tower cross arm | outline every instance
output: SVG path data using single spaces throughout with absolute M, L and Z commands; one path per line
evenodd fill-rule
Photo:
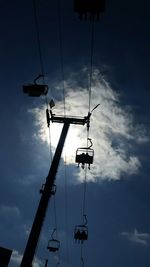
M 89 116 L 90 118 L 89 114 L 86 116 L 85 117 L 67 116 L 56 115 L 52 113 L 52 110 L 50 110 L 50 112 L 49 121 L 59 123 L 64 123 L 73 124 L 80 125 L 84 125 L 89 122 Z

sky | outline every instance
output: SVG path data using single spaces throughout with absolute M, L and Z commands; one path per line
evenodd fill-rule
M 98 22 L 94 23 L 94 42 L 93 67 L 91 93 L 91 109 L 100 104 L 92 113 L 91 118 L 89 135 L 92 140 L 94 152 L 94 162 L 86 173 L 86 183 L 85 185 L 85 171 L 75 163 L 76 148 L 86 146 L 87 131 L 86 126 L 71 125 L 68 133 L 56 178 L 56 195 L 50 201 L 35 257 L 33 267 L 43 267 L 46 259 L 48 259 L 48 267 L 52 266 L 73 267 L 81 266 L 124 267 L 147 267 L 150 263 L 149 253 L 150 247 L 150 184 L 149 177 L 150 167 L 149 163 L 150 153 L 150 104 L 149 76 L 150 40 L 149 31 L 150 23 L 149 12 L 150 4 L 145 0 L 141 1 L 117 0 L 106 0 L 105 11 Z M 39 190 L 47 177 L 51 162 L 51 150 L 53 155 L 58 142 L 62 126 L 54 123 L 50 125 L 50 132 L 47 127 L 45 115 L 45 97 L 30 98 L 23 93 L 22 86 L 32 82 L 41 72 L 36 28 L 32 1 L 4 0 L 0 2 L 0 56 L 1 108 L 0 117 L 1 121 L 0 156 L 1 171 L 0 180 L 0 246 L 14 250 L 8 267 L 19 267 L 40 198 Z M 80 21 L 77 14 L 73 10 L 73 0 L 61 0 L 61 33 L 62 39 L 63 77 L 62 72 L 59 36 L 58 1 L 38 0 L 37 5 L 41 51 L 45 75 L 45 81 L 49 88 L 47 99 L 55 100 L 54 114 L 64 115 L 63 86 L 65 94 L 66 114 L 70 116 L 87 116 L 89 107 L 89 87 L 91 35 L 91 25 L 89 21 Z M 82 251 L 83 262 L 81 262 L 81 245 L 74 242 L 74 230 L 75 226 L 82 223 L 84 191 L 86 184 L 85 206 L 89 236 L 88 240 L 83 244 Z M 57 225 L 57 239 L 61 242 L 59 254 L 50 254 L 46 248 L 52 232 Z

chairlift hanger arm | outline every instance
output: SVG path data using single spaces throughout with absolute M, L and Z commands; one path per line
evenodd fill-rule
M 34 80 L 34 84 L 36 84 L 36 81 L 40 78 L 44 77 L 44 75 L 43 74 L 39 74 Z
M 54 241 L 54 236 L 53 238 L 55 231 L 56 233 L 56 229 L 55 227 L 51 235 L 51 237 Z
M 83 217 L 85 221 L 84 226 L 88 225 L 87 224 L 87 216 L 88 215 L 84 214 Z

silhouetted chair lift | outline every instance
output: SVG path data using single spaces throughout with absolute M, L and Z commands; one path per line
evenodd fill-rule
M 105 0 L 74 0 L 74 11 L 79 14 L 79 18 L 82 20 L 83 19 L 94 19 L 96 18 L 98 20 L 100 16 L 100 13 L 103 13 L 105 8 Z
M 60 241 L 56 239 L 53 238 L 53 235 L 56 230 L 57 229 L 54 229 L 52 234 L 51 237 L 52 237 L 48 242 L 47 249 L 51 252 L 57 252 L 59 250 L 60 246 Z
M 88 168 L 90 169 L 90 165 L 93 164 L 94 152 L 94 150 L 90 148 L 86 148 L 87 147 L 83 148 L 78 148 L 76 151 L 76 156 L 75 160 L 77 164 L 78 162 L 78 168 L 81 163 L 81 167 L 84 169 L 85 164 L 88 164 Z
M 51 252 L 55 252 L 59 250 L 60 246 L 60 241 L 59 241 L 56 239 L 52 239 L 50 240 L 49 241 L 47 247 L 47 249 Z
M 93 164 L 94 154 L 94 150 L 91 148 L 93 144 L 92 143 L 91 139 L 89 138 L 88 137 L 88 141 L 90 141 L 90 146 L 88 147 L 82 147 L 77 149 L 76 152 L 75 162 L 78 163 L 78 168 L 81 163 L 81 167 L 84 169 L 85 164 L 88 164 L 88 168 L 90 169 L 90 165 Z
M 74 236 L 75 242 L 82 243 L 88 239 L 88 228 L 86 224 L 87 224 L 87 219 L 85 214 L 84 216 L 85 220 L 86 220 L 85 224 L 80 225 L 76 225 L 74 231 Z
M 40 75 L 35 79 L 33 84 L 23 85 L 23 91 L 26 95 L 27 94 L 32 97 L 38 97 L 42 95 L 47 95 L 48 91 L 48 85 L 42 84 L 37 84 L 36 81 L 40 78 L 44 76 L 42 75 Z
M 84 225 L 79 225 L 75 226 L 74 234 L 74 238 L 76 242 L 78 239 L 79 244 L 80 242 L 82 243 L 88 239 L 88 227 Z

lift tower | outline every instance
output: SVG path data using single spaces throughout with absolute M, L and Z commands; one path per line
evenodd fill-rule
M 32 267 L 32 264 L 35 253 L 39 238 L 42 227 L 48 206 L 49 201 L 52 195 L 52 190 L 54 183 L 58 167 L 62 152 L 65 141 L 68 131 L 70 124 L 85 125 L 86 123 L 88 128 L 89 126 L 90 117 L 91 113 L 88 113 L 88 115 L 84 117 L 79 117 L 55 116 L 52 112 L 47 110 L 47 118 L 48 126 L 50 122 L 63 123 L 63 127 L 62 130 L 56 150 L 50 168 L 43 191 L 42 192 L 41 198 L 37 209 L 33 223 L 27 243 L 22 260 L 20 267 Z

